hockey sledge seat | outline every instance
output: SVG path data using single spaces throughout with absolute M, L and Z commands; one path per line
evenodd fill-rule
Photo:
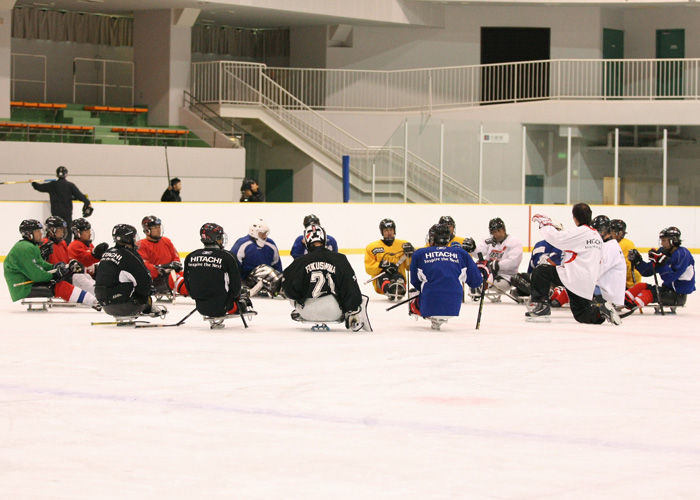
M 203 315 L 203 319 L 209 322 L 210 325 L 210 329 L 223 329 L 225 320 L 233 318 L 241 318 L 241 316 L 247 321 L 251 321 L 254 316 L 257 315 L 257 312 L 252 309 L 245 311 L 242 315 L 237 313 L 235 314 L 227 314 L 223 316 L 216 317 Z
M 27 311 L 46 311 L 53 305 L 52 300 L 54 293 L 50 287 L 44 286 L 33 286 L 28 296 L 24 298 L 21 302 L 22 305 L 27 305 Z
M 344 319 L 340 318 L 336 320 L 320 321 L 310 321 L 299 318 L 297 321 L 307 324 L 313 324 L 310 329 L 315 332 L 326 332 L 330 331 L 329 323 L 332 324 L 344 323 Z
M 454 316 L 432 316 L 425 319 L 430 319 L 431 323 L 431 329 L 433 330 L 440 331 L 440 328 L 442 324 L 447 323 L 448 320 Z

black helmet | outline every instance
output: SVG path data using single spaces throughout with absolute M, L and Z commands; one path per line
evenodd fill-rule
M 433 224 L 429 230 L 428 237 L 428 241 L 431 246 L 445 246 L 449 243 L 450 237 L 450 231 L 448 225 L 443 223 Z
M 200 229 L 200 241 L 206 245 L 215 245 L 222 248 L 227 244 L 227 236 L 222 226 L 214 223 L 205 223 Z
M 659 238 L 668 238 L 670 243 L 674 247 L 678 247 L 682 244 L 681 235 L 681 231 L 676 227 L 671 226 L 663 229 L 659 234 Z
M 610 230 L 613 231 L 618 232 L 622 232 L 623 234 L 623 238 L 626 233 L 626 224 L 623 220 L 619 219 L 612 219 L 610 222 Z
M 320 221 L 319 217 L 313 214 L 308 214 L 310 215 L 305 216 L 303 220 L 304 229 L 313 224 L 318 225 L 320 225 Z
M 162 226 L 161 220 L 157 217 L 153 215 L 145 216 L 142 220 L 142 224 L 143 232 L 148 236 L 150 236 L 150 232 L 151 227 L 156 226 Z M 160 235 L 156 237 L 151 237 L 157 241 L 164 235 L 162 229 Z
M 383 230 L 387 228 L 391 228 L 392 230 L 393 228 L 396 233 L 396 225 L 395 223 L 392 219 L 386 218 L 382 220 L 381 220 L 379 224 L 380 233 L 381 233 L 383 237 Z
M 604 236 L 610 233 L 611 227 L 611 221 L 607 216 L 603 215 L 599 215 L 594 218 L 590 226 L 598 231 L 601 236 Z
M 64 178 L 67 176 L 68 172 L 67 168 L 63 166 L 59 166 L 56 171 L 56 174 L 59 179 Z
M 304 235 L 304 243 L 308 250 L 310 251 L 315 248 L 321 248 L 325 247 L 327 237 L 324 228 L 319 225 L 312 224 L 305 228 Z M 318 242 L 322 245 L 313 245 Z
M 498 217 L 491 219 L 489 222 L 489 232 L 492 232 L 496 230 L 501 229 L 505 230 L 505 224 L 503 220 L 499 217 Z
M 53 241 L 56 242 L 62 241 L 65 237 L 67 233 L 67 224 L 65 220 L 58 216 L 51 216 L 46 219 L 45 224 L 47 237 Z M 64 236 L 60 238 L 56 238 L 56 230 L 62 228 L 64 229 Z
M 23 239 L 34 242 L 34 231 L 38 229 L 43 229 L 41 222 L 35 219 L 26 219 L 21 222 L 19 228 L 20 233 Z
M 138 239 L 137 231 L 135 227 L 127 224 L 118 224 L 113 227 L 112 234 L 115 244 L 124 246 L 125 245 L 135 245 Z
M 76 239 L 80 239 L 80 232 L 84 230 L 91 230 L 91 224 L 84 218 L 79 218 L 71 221 L 71 229 L 73 234 Z M 93 238 L 91 235 L 91 241 Z
M 441 216 L 438 222 L 438 224 L 444 224 L 450 226 L 450 225 L 456 228 L 456 224 L 454 220 L 451 216 L 447 215 L 445 216 Z

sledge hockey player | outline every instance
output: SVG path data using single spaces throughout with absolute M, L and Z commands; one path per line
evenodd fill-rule
M 395 239 L 396 231 L 396 223 L 391 219 L 386 218 L 380 221 L 379 227 L 382 238 L 367 245 L 364 260 L 365 269 L 372 279 L 376 293 L 385 295 L 392 301 L 400 300 L 406 293 L 406 281 L 412 255 L 415 250 L 412 244 L 408 241 Z
M 620 318 L 612 305 L 606 303 L 593 305 L 592 300 L 600 271 L 600 264 L 603 253 L 603 242 L 598 232 L 590 226 L 592 215 L 590 207 L 584 203 L 579 203 L 573 206 L 572 213 L 575 228 L 567 231 L 558 229 L 562 226 L 555 225 L 550 218 L 539 214 L 533 216 L 532 221 L 539 224 L 540 231 L 548 243 L 562 250 L 565 256 L 562 264 L 558 266 L 539 266 L 535 268 L 531 280 L 531 298 L 526 315 L 528 321 L 549 322 L 551 314 L 549 296 L 551 286 L 564 286 L 567 291 L 573 315 L 577 322 L 584 323 L 599 324 L 607 320 L 614 324 L 620 324 Z
M 171 299 L 174 292 L 184 296 L 190 295 L 184 283 L 183 272 L 183 266 L 178 252 L 169 238 L 165 236 L 161 218 L 151 215 L 142 218 L 142 229 L 146 237 L 138 241 L 138 252 L 150 274 L 157 294 L 167 295 Z
M 65 237 L 68 231 L 66 221 L 57 216 L 51 216 L 45 220 L 46 236 L 41 247 L 42 257 L 50 263 L 55 264 L 62 262 L 68 264 L 71 259 L 68 245 L 66 244 Z M 94 280 L 92 276 L 88 274 L 86 269 L 85 271 L 72 274 L 70 281 L 73 285 L 94 295 Z M 79 238 L 77 235 L 76 238 L 71 244 L 75 247 Z M 47 248 L 51 251 L 47 258 L 44 254 Z M 94 275 L 94 267 L 92 270 Z
M 531 288 L 530 284 L 532 272 L 539 265 L 547 265 L 556 266 L 560 265 L 564 254 L 558 249 L 550 244 L 545 240 L 540 240 L 533 247 L 528 265 L 527 273 L 518 273 L 511 278 L 511 284 L 515 287 L 517 295 L 523 297 L 529 297 L 531 293 Z
M 523 257 L 522 244 L 517 238 L 507 233 L 504 221 L 497 217 L 490 220 L 488 226 L 491 237 L 480 242 L 473 253 L 482 254 L 487 263 L 489 271 L 487 293 L 489 299 L 500 302 L 500 295 L 505 294 L 517 301 L 517 297 L 511 290 L 511 278 L 517 274 Z M 475 289 L 469 289 L 473 300 L 478 300 L 481 292 Z
M 32 296 L 51 296 L 60 298 L 71 303 L 80 303 L 90 306 L 96 306 L 95 297 L 90 293 L 73 286 L 69 279 L 72 273 L 82 272 L 84 266 L 73 260 L 68 263 L 60 262 L 52 265 L 44 260 L 41 256 L 42 232 L 43 226 L 40 221 L 33 219 L 28 219 L 21 222 L 19 229 L 22 239 L 15 244 L 6 257 L 4 263 L 4 275 L 13 302 Z
M 657 249 L 652 249 L 648 252 L 649 262 L 644 262 L 636 248 L 629 251 L 629 259 L 633 265 L 644 276 L 653 276 L 656 272 L 662 281 L 662 285 L 658 287 L 644 283 L 638 283 L 626 291 L 625 306 L 630 309 L 661 301 L 661 305 L 672 307 L 671 311 L 675 312 L 675 307 L 684 306 L 687 300 L 687 295 L 695 291 L 695 279 L 694 258 L 687 248 L 681 246 L 681 231 L 676 227 L 671 226 L 663 229 L 659 234 L 659 241 L 661 246 Z
M 308 253 L 305 243 L 304 233 L 296 238 L 292 246 L 290 254 L 294 260 Z M 303 224 L 304 229 L 313 224 L 319 226 L 321 225 L 319 218 L 315 214 L 311 214 L 304 217 Z M 330 235 L 327 235 L 326 248 L 334 252 L 338 252 L 338 246 L 335 238 Z
M 447 246 L 451 246 L 455 245 L 457 246 L 461 246 L 465 243 L 465 238 L 456 236 L 455 232 L 456 228 L 456 224 L 454 220 L 451 216 L 447 215 L 445 216 L 441 216 L 437 224 L 444 224 L 448 226 L 450 234 L 449 242 Z
M 368 297 L 362 295 L 353 269 L 345 255 L 327 249 L 327 236 L 325 231 L 320 225 L 310 224 L 304 231 L 305 244 L 309 253 L 294 260 L 284 271 L 283 289 L 286 296 L 295 308 L 291 315 L 293 320 L 320 323 L 344 321 L 347 329 L 356 332 L 360 330 L 372 331 L 367 314 Z
M 204 248 L 193 251 L 186 258 L 184 264 L 184 281 L 191 297 L 195 300 L 197 312 L 206 317 L 219 319 L 211 321 L 211 329 L 223 328 L 223 320 L 228 316 L 239 315 L 243 313 L 254 314 L 250 300 L 247 296 L 241 298 L 241 279 L 237 261 L 231 253 L 224 249 L 227 242 L 227 236 L 222 226 L 214 223 L 205 223 L 200 229 L 200 240 L 204 244 Z
M 112 234 L 115 244 L 104 253 L 96 272 L 95 281 L 95 288 L 96 296 L 106 313 L 116 317 L 123 317 L 145 315 L 153 317 L 165 317 L 168 309 L 159 305 L 153 305 L 151 295 L 153 284 L 150 274 L 136 249 L 138 236 L 136 228 L 127 224 L 118 224 L 112 229 Z
M 73 233 L 74 239 L 68 246 L 68 254 L 70 259 L 74 259 L 81 263 L 87 269 L 99 262 L 103 254 L 109 246 L 106 242 L 101 243 L 96 246 L 92 244 L 95 235 L 90 223 L 84 218 L 79 218 L 72 221 L 71 225 L 71 229 Z
M 598 279 L 594 294 L 594 302 L 599 303 L 606 301 L 618 308 L 622 307 L 625 298 L 626 262 L 619 245 L 616 239 L 612 237 L 610 229 L 610 219 L 604 215 L 599 215 L 593 219 L 591 226 L 598 231 L 603 240 L 603 250 Z M 564 287 L 556 287 L 550 297 L 550 302 L 553 308 L 556 302 L 559 307 L 569 302 L 568 293 Z
M 642 276 L 632 265 L 628 257 L 630 250 L 631 250 L 636 248 L 633 242 L 626 238 L 626 223 L 620 219 L 613 219 L 611 222 L 611 234 L 618 242 L 625 258 L 627 269 L 626 286 L 629 288 L 642 281 Z
M 282 268 L 278 248 L 273 240 L 269 238 L 270 228 L 264 220 L 258 218 L 249 228 L 248 235 L 239 238 L 234 244 L 231 251 L 238 261 L 241 269 L 241 277 L 244 283 L 251 291 L 250 296 L 258 294 L 267 295 L 275 298 L 281 290 Z
M 454 317 L 459 315 L 463 294 L 463 285 L 465 281 L 469 287 L 478 288 L 482 286 L 482 274 L 470 255 L 460 246 L 448 246 L 450 241 L 450 230 L 446 224 L 439 223 L 432 226 L 429 231 L 429 247 L 417 249 L 413 255 L 410 266 L 410 283 L 420 294 L 410 301 L 410 314 L 430 319 L 432 329 L 439 330 L 441 324 Z M 484 266 L 484 273 L 488 272 Z

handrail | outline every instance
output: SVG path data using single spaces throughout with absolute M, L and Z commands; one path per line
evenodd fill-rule
M 94 104 L 108 105 L 107 89 L 128 89 L 129 93 L 129 106 L 134 106 L 134 63 L 130 61 L 126 61 L 78 57 L 73 59 L 73 103 L 76 103 L 77 93 L 78 87 L 94 87 L 101 90 L 101 97 L 100 101 Z M 91 62 L 97 65 L 101 65 L 102 81 L 97 83 L 84 81 L 80 81 L 78 72 L 79 62 Z M 129 69 L 129 73 L 130 85 L 124 85 L 117 83 L 108 83 L 107 63 L 119 65 L 126 65 Z M 85 105 L 84 98 L 79 101 Z M 117 105 L 117 101 L 110 101 Z
M 230 137 L 236 137 L 242 144 L 246 133 L 231 121 L 224 118 L 213 109 L 195 98 L 190 92 L 184 90 L 184 104 L 204 121 L 208 123 L 224 134 Z

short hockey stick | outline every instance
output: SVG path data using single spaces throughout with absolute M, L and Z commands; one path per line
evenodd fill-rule
M 242 321 L 245 328 L 248 328 L 248 325 L 246 320 L 243 314 L 240 315 Z M 241 312 L 242 310 L 242 306 L 240 301 L 237 301 L 238 311 Z
M 479 309 L 477 317 L 476 325 L 475 329 L 477 330 L 480 328 L 480 324 L 482 315 L 484 300 L 487 283 L 487 276 L 482 275 L 483 281 L 482 286 L 482 290 L 480 300 Z M 483 261 L 483 256 L 480 251 L 478 254 L 479 261 Z
M 660 295 L 657 272 L 656 268 L 656 264 L 654 261 L 653 266 L 653 272 L 655 287 L 657 298 L 659 305 L 659 309 L 661 316 L 665 315 L 665 313 L 662 302 L 662 298 Z
M 412 296 L 410 296 L 410 291 L 409 293 L 409 297 L 387 308 L 386 311 L 389 311 L 400 306 L 409 302 L 420 295 L 420 292 Z
M 193 314 L 198 310 L 195 308 L 183 318 L 175 324 L 152 324 L 138 325 L 134 325 L 135 328 L 143 328 L 164 327 L 176 327 L 180 326 Z

